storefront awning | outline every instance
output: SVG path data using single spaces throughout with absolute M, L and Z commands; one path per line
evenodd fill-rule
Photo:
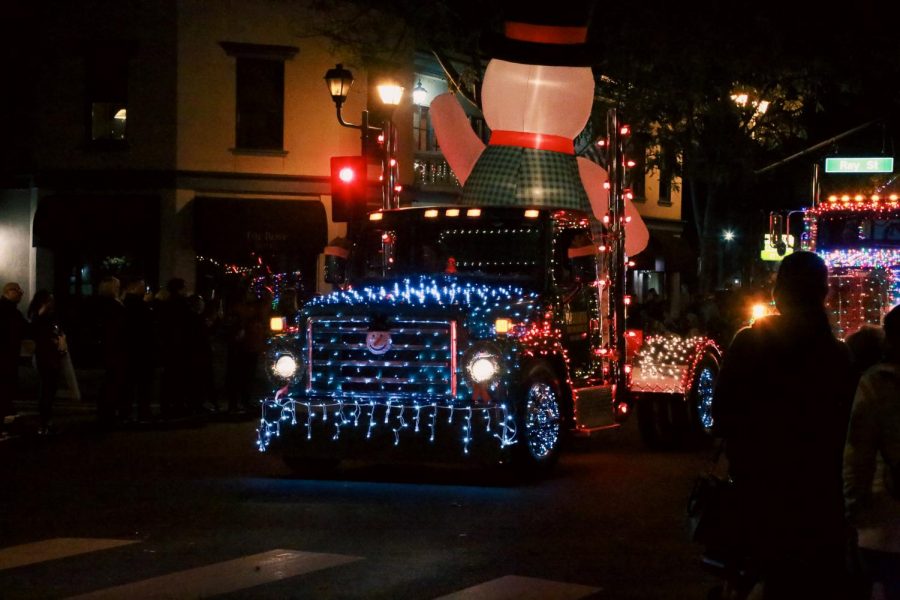
M 324 206 L 318 201 L 233 198 L 215 197 L 198 197 L 193 201 L 194 247 L 198 254 L 222 263 L 229 263 L 241 266 L 252 266 L 260 259 L 280 272 L 314 269 L 316 258 L 327 243 L 327 219 Z

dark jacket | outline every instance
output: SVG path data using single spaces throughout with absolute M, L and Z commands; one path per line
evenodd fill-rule
M 122 303 L 112 297 L 99 297 L 97 303 L 100 340 L 104 367 L 108 369 L 118 369 L 125 367 L 125 309 Z
M 56 319 L 52 312 L 42 315 L 37 315 L 33 317 L 31 324 L 35 345 L 35 360 L 38 371 L 43 372 L 62 369 L 62 357 L 65 353 L 60 348 L 60 338 L 62 332 Z
M 124 311 L 124 338 L 123 342 L 127 361 L 129 366 L 139 371 L 152 368 L 155 363 L 159 344 L 154 319 L 153 310 L 148 302 L 144 300 L 142 295 L 136 294 L 126 294 L 123 299 Z
M 847 347 L 833 337 L 824 311 L 790 316 L 772 316 L 738 332 L 726 353 L 715 391 L 713 409 L 715 432 L 725 440 L 729 470 L 741 495 L 742 522 L 747 543 L 760 552 L 795 554 L 825 544 L 839 544 L 845 534 L 841 475 L 842 455 L 856 379 Z
M 8 369 L 14 372 L 17 368 L 18 360 L 22 339 L 28 335 L 28 322 L 13 302 L 4 297 L 0 296 L 0 369 Z

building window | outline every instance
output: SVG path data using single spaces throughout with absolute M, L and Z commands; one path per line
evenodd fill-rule
M 90 139 L 92 145 L 100 147 L 108 146 L 115 147 L 124 146 L 127 142 L 129 60 L 134 51 L 133 44 L 123 43 L 115 44 L 111 43 L 94 46 L 88 50 L 86 58 L 86 79 L 87 105 Z
M 627 158 L 634 161 L 635 165 L 627 170 L 628 179 L 626 185 L 631 188 L 634 202 L 646 202 L 646 170 L 647 156 L 646 143 L 635 135 L 631 148 L 626 153 Z
M 660 156 L 659 165 L 659 193 L 658 204 L 661 206 L 671 206 L 672 176 L 673 171 L 669 157 L 669 153 L 663 151 Z
M 660 176 L 659 181 L 659 195 L 658 204 L 662 206 L 671 206 L 671 184 L 672 182 L 671 171 L 666 165 L 662 165 L 659 172 Z
M 236 58 L 236 108 L 235 151 L 282 151 L 284 138 L 284 62 L 294 56 L 298 50 L 294 47 L 220 42 L 228 55 Z
M 429 107 L 423 106 L 419 106 L 414 108 L 413 119 L 413 128 L 415 151 L 435 151 L 434 136 L 429 117 Z

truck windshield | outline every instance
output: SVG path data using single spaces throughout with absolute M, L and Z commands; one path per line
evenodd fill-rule
M 522 218 L 520 210 L 513 215 L 447 218 L 424 218 L 422 210 L 385 213 L 382 221 L 368 221 L 351 256 L 351 271 L 353 280 L 378 278 L 386 276 L 453 273 L 490 279 L 515 281 L 522 285 L 535 288 L 542 286 L 545 281 L 546 248 L 545 237 L 546 222 Z
M 816 245 L 817 249 L 900 247 L 900 217 L 892 215 L 877 216 L 841 213 L 823 215 L 817 221 Z

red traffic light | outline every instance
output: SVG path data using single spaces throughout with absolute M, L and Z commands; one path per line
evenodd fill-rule
M 332 219 L 336 222 L 353 220 L 364 216 L 367 206 L 367 170 L 368 166 L 366 157 L 360 156 L 340 156 L 331 158 L 331 179 Z

